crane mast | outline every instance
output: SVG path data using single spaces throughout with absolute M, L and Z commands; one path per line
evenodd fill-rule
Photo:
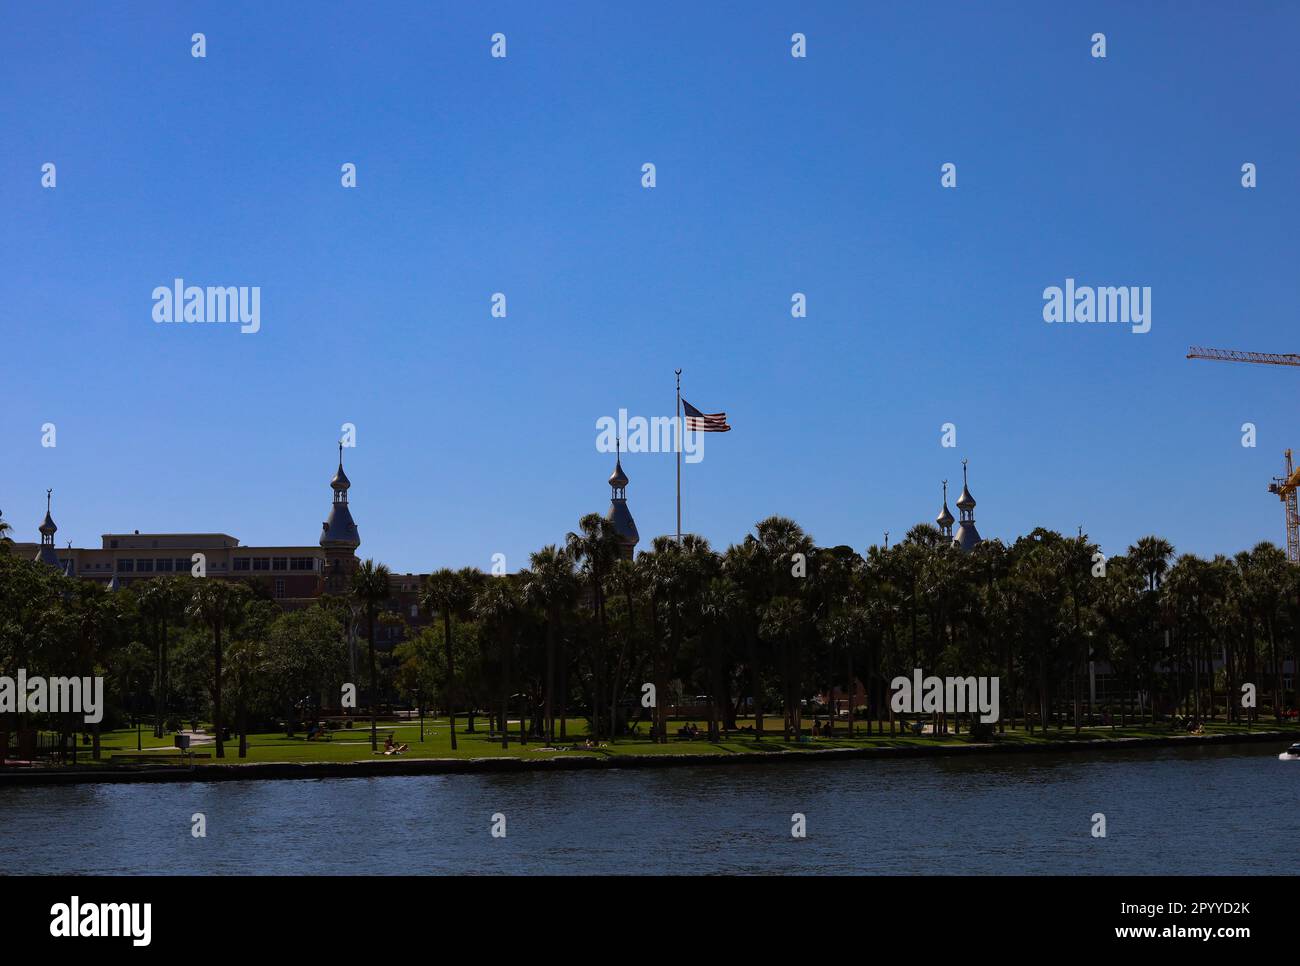
M 1284 505 L 1287 537 L 1287 559 L 1293 563 L 1300 563 L 1300 513 L 1297 508 L 1297 488 L 1300 484 L 1300 472 L 1293 467 L 1292 450 L 1288 448 L 1285 452 L 1285 476 L 1274 478 L 1274 482 L 1269 487 L 1269 491 L 1278 495 Z

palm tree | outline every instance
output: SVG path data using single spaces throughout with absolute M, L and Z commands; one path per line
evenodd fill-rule
M 71 605 L 71 614 L 75 622 L 77 638 L 77 663 L 81 674 L 87 676 L 93 675 L 96 664 L 103 660 L 114 633 L 123 626 L 123 610 L 113 594 L 100 585 L 86 581 L 77 581 L 69 597 L 64 597 Z M 100 722 L 92 724 L 93 758 L 100 758 Z
M 773 515 L 755 525 L 755 536 L 767 565 L 768 581 L 762 622 L 766 630 L 764 638 L 779 645 L 780 669 L 783 685 L 787 736 L 793 728 L 797 738 L 801 727 L 801 716 L 799 711 L 805 636 L 807 632 L 802 597 L 806 590 L 807 578 L 796 576 L 800 571 L 796 564 L 802 560 L 805 569 L 815 550 L 814 541 L 792 519 Z M 772 611 L 779 600 L 782 606 Z
M 371 559 L 367 559 L 353 572 L 351 592 L 354 600 L 363 608 L 367 622 L 369 673 L 369 693 L 368 698 L 371 714 L 371 736 L 372 752 L 377 750 L 377 706 L 378 694 L 375 655 L 375 625 L 380 609 L 391 597 L 390 569 L 385 565 L 376 563 Z
M 170 623 L 182 612 L 183 594 L 175 578 L 167 577 L 157 577 L 142 584 L 139 592 L 141 613 L 145 618 L 155 642 L 155 714 L 154 737 L 162 737 L 165 723 L 167 682 L 168 634 Z
M 611 521 L 596 513 L 589 513 L 580 518 L 578 531 L 569 533 L 566 538 L 566 549 L 570 557 L 581 565 L 591 590 L 591 602 L 597 622 L 598 636 L 592 663 L 593 673 L 592 706 L 593 737 L 600 738 L 601 720 L 602 667 L 606 659 L 606 633 L 604 584 L 606 576 L 620 553 L 620 539 Z
M 637 603 L 642 598 L 644 590 L 645 569 L 640 561 L 629 559 L 618 559 L 615 563 L 608 580 L 610 593 L 622 595 L 626 612 L 626 623 L 609 691 L 611 696 L 611 712 L 610 717 L 611 741 L 617 732 L 616 721 L 616 703 L 625 681 L 624 674 L 625 668 L 634 668 L 638 652 L 640 627 L 637 618 Z
M 427 578 L 425 590 L 420 603 L 428 613 L 440 613 L 443 621 L 446 668 L 446 697 L 452 750 L 457 750 L 457 740 L 455 728 L 456 718 L 454 704 L 455 674 L 453 651 L 452 620 L 462 615 L 472 598 L 473 580 L 479 573 L 471 568 L 467 568 L 457 571 L 442 567 Z
M 719 698 L 726 686 L 723 665 L 723 648 L 728 629 L 733 626 L 742 605 L 741 593 L 728 575 L 711 578 L 703 591 L 699 610 L 704 621 L 705 639 L 705 650 L 710 712 L 709 733 L 710 741 L 720 741 Z
M 657 743 L 667 743 L 669 682 L 682 635 L 683 602 L 686 594 L 688 564 L 685 558 L 685 538 L 681 544 L 672 537 L 660 536 L 653 539 L 651 551 L 641 554 L 638 565 L 643 567 L 650 607 L 651 649 L 655 697 L 655 734 Z M 660 632 L 661 616 L 667 633 Z
M 487 580 L 476 596 L 473 606 L 474 614 L 497 639 L 500 683 L 500 702 L 499 721 L 502 749 L 508 748 L 509 735 L 508 724 L 511 669 L 512 632 L 514 622 L 519 610 L 520 602 L 514 590 L 511 578 L 506 575 Z
M 213 635 L 213 671 L 211 685 L 216 758 L 224 758 L 224 741 L 222 711 L 223 662 L 224 655 L 223 634 L 238 623 L 248 592 L 246 585 L 233 583 L 217 578 L 203 578 L 196 583 L 186 609 L 190 616 L 206 625 Z
M 238 758 L 246 758 L 248 751 L 248 705 L 254 679 L 266 669 L 269 663 L 267 637 L 270 627 L 281 610 L 274 601 L 256 598 L 245 600 L 240 619 L 241 632 L 228 652 L 229 664 L 233 671 L 233 682 L 235 689 L 235 720 L 239 740 Z
M 1192 695 L 1191 708 L 1193 721 L 1198 724 L 1202 718 L 1201 674 L 1203 668 L 1213 669 L 1212 648 L 1214 634 L 1209 614 L 1222 597 L 1221 572 L 1215 565 L 1193 554 L 1182 554 L 1170 570 L 1165 587 L 1176 613 L 1180 614 L 1179 629 L 1184 646 L 1189 653 L 1192 673 Z M 1213 703 L 1213 676 L 1207 675 L 1211 688 L 1210 707 Z
M 1249 594 L 1263 629 L 1268 648 L 1273 680 L 1273 707 L 1276 720 L 1280 722 L 1283 718 L 1282 699 L 1282 666 L 1277 637 L 1277 627 L 1292 575 L 1284 552 L 1272 543 L 1265 541 L 1258 544 L 1250 551 L 1251 569 Z
M 757 617 L 765 597 L 767 578 L 767 564 L 757 539 L 750 535 L 742 543 L 730 545 L 723 556 L 722 568 L 732 579 L 741 597 L 739 612 L 740 630 L 746 645 L 746 657 L 750 673 L 750 692 L 755 721 L 755 737 L 761 741 L 763 737 L 763 698 L 762 675 Z
M 555 742 L 554 706 L 553 702 L 556 641 L 564 607 L 572 600 L 575 588 L 573 560 L 569 553 L 552 544 L 530 555 L 530 568 L 521 574 L 523 582 L 522 588 L 525 601 L 542 609 L 546 614 L 546 650 L 544 686 L 544 726 L 548 746 Z
M 765 639 L 777 646 L 780 657 L 780 668 L 784 683 L 784 704 L 786 727 L 785 733 L 787 740 L 792 736 L 797 739 L 801 734 L 801 719 L 799 705 L 798 665 L 801 660 L 797 644 L 804 632 L 805 613 L 801 601 L 793 597 L 779 596 L 772 599 L 763 612 L 759 631 Z

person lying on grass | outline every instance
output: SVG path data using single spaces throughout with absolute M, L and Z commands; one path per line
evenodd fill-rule
M 384 755 L 391 755 L 400 754 L 408 750 L 409 745 L 404 743 L 400 745 L 396 745 L 391 734 L 386 737 Z

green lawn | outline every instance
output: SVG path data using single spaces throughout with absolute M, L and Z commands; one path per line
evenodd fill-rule
M 758 741 L 754 736 L 734 734 L 716 745 L 704 740 L 685 741 L 674 738 L 667 744 L 654 744 L 644 737 L 622 738 L 594 750 L 571 750 L 585 738 L 586 722 L 580 718 L 568 721 L 569 739 L 564 744 L 566 750 L 547 750 L 544 742 L 531 739 L 523 746 L 514 732 L 507 750 L 501 747 L 499 737 L 489 739 L 484 719 L 478 719 L 475 733 L 465 733 L 465 718 L 458 719 L 458 750 L 452 753 L 446 719 L 425 719 L 425 739 L 421 743 L 419 723 L 380 723 L 380 748 L 386 731 L 393 730 L 397 742 L 410 745 L 403 758 L 474 758 L 504 756 L 531 758 L 552 758 L 562 756 L 588 756 L 678 754 L 728 755 L 746 752 L 800 751 L 845 748 L 958 745 L 971 743 L 967 735 L 926 735 L 818 738 L 809 743 L 785 742 L 777 733 Z M 307 740 L 303 732 L 288 738 L 281 732 L 250 734 L 247 762 L 316 762 L 369 760 L 384 755 L 371 752 L 368 728 L 334 731 L 332 741 Z M 1166 737 L 1174 733 L 1167 726 L 1115 728 L 1104 727 L 1085 729 L 1076 737 L 1072 728 L 1029 734 L 1019 729 L 1000 735 L 997 742 L 1018 745 L 1048 741 L 1134 737 Z M 102 756 L 107 761 L 113 754 L 136 754 L 136 731 L 118 730 L 102 735 Z M 1300 735 L 1297 725 L 1260 721 L 1251 731 L 1285 731 L 1289 735 Z M 171 735 L 157 740 L 146 730 L 142 737 L 143 749 L 172 749 Z M 1207 734 L 1246 733 L 1247 727 L 1207 723 Z M 225 745 L 226 762 L 240 762 L 236 738 Z M 214 745 L 197 746 L 195 751 L 214 753 Z M 88 747 L 78 753 L 82 764 L 89 761 Z M 674 721 L 671 727 L 673 734 L 686 721 Z M 213 763 L 216 757 L 198 760 L 198 764 Z M 703 730 L 705 722 L 696 722 Z

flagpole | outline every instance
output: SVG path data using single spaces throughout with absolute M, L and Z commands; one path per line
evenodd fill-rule
M 682 369 L 676 369 L 676 414 L 677 418 L 676 463 L 677 488 L 676 493 L 676 532 L 677 542 L 681 544 L 681 459 L 682 437 L 683 428 L 681 414 L 680 378 Z

